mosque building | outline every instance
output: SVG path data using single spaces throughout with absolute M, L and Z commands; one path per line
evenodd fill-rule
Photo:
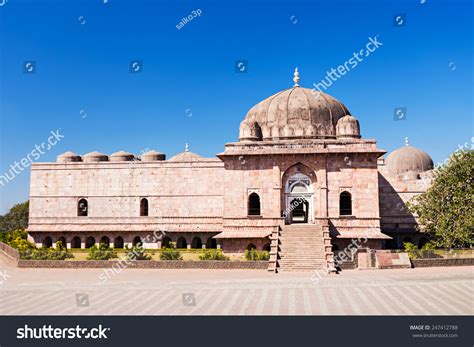
M 356 239 L 364 241 L 363 247 L 374 249 L 400 248 L 404 241 L 421 245 L 428 240 L 417 228 L 416 218 L 407 210 L 405 202 L 428 189 L 433 162 L 426 152 L 407 144 L 389 154 L 377 147 L 377 140 L 362 138 L 358 119 L 353 116 L 345 105 L 330 95 L 301 87 L 296 69 L 293 86 L 268 97 L 251 108 L 240 125 L 238 141 L 225 144 L 224 151 L 209 159 L 191 152 L 187 145 L 185 151 L 167 159 L 165 154 L 155 151 L 146 152 L 139 156 L 121 151 L 108 155 L 96 151 L 81 156 L 69 151 L 57 157 L 57 162 L 32 163 L 30 195 L 29 236 L 36 244 L 50 246 L 59 240 L 71 248 L 87 248 L 101 241 L 117 248 L 142 242 L 146 248 L 161 248 L 173 241 L 178 248 L 221 248 L 226 253 L 241 253 L 250 248 L 270 251 L 272 267 L 302 270 L 326 265 L 332 260 L 334 252 L 342 249 Z M 150 238 L 157 230 L 164 236 L 159 239 Z

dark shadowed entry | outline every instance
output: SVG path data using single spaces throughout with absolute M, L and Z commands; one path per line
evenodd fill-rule
M 291 212 L 291 223 L 307 223 L 308 221 L 309 207 L 309 202 L 304 199 L 295 199 L 291 201 L 290 206 L 294 206 L 293 210 Z
M 124 241 L 122 237 L 119 236 L 115 238 L 114 243 L 114 248 L 123 248 L 124 246 Z

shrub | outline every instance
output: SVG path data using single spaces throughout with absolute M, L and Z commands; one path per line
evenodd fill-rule
M 39 249 L 33 248 L 32 250 L 31 248 L 20 250 L 20 255 L 21 259 L 32 260 L 63 260 L 74 257 L 61 243 L 59 240 L 56 244 L 56 248 L 54 250 L 52 247 L 48 248 L 44 247 Z
M 253 261 L 265 261 L 269 260 L 270 256 L 268 251 L 258 251 L 257 249 L 253 248 L 253 249 L 245 251 L 245 256 L 246 260 Z
M 175 248 L 175 244 L 172 242 L 170 242 L 169 247 L 162 250 L 160 254 L 160 259 L 163 260 L 182 260 L 182 257 L 179 251 Z
M 147 252 L 146 252 L 141 243 L 139 243 L 131 248 L 130 250 L 127 245 L 125 248 L 127 253 L 127 258 L 130 260 L 151 260 L 152 256 Z
M 199 257 L 200 260 L 217 260 L 226 261 L 230 259 L 230 258 L 224 255 L 221 249 L 208 249 L 201 255 Z
M 90 248 L 89 250 L 89 254 L 87 258 L 89 260 L 107 260 L 115 258 L 117 258 L 117 255 L 114 249 L 110 248 L 110 246 L 104 243 L 100 243 L 99 246 L 95 245 Z
M 412 243 L 408 242 L 404 242 L 406 243 L 403 243 L 404 249 L 408 254 L 411 259 L 427 258 L 431 258 L 438 257 L 435 252 L 435 246 L 432 242 L 428 242 L 420 249 L 416 248 L 418 247 Z
M 28 235 L 26 231 L 21 229 L 19 229 L 9 232 L 4 232 L 0 233 L 0 241 L 5 243 L 11 247 L 22 251 L 30 249 L 36 249 L 35 245 L 26 240 Z

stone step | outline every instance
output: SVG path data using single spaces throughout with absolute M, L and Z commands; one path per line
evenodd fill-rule
M 275 241 L 274 246 L 277 251 L 276 272 L 306 271 L 312 271 L 327 267 L 327 249 L 331 247 L 326 228 L 325 230 L 319 225 L 293 225 L 282 227 L 282 230 L 278 236 L 278 241 Z

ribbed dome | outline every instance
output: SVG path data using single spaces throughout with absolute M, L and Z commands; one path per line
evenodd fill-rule
M 387 156 L 386 163 L 387 168 L 394 174 L 401 174 L 409 172 L 414 173 L 419 173 L 427 171 L 433 169 L 433 161 L 429 155 L 425 152 L 420 149 L 408 145 L 402 147 L 395 150 Z
M 314 138 L 335 138 L 337 121 L 350 113 L 344 105 L 336 99 L 324 93 L 301 87 L 297 84 L 299 78 L 295 71 L 295 86 L 275 94 L 263 100 L 250 109 L 240 126 L 239 141 L 247 141 L 289 139 Z
M 338 120 L 336 127 L 336 135 L 338 139 L 351 138 L 360 138 L 360 128 L 359 121 L 354 117 L 350 115 L 346 115 Z

